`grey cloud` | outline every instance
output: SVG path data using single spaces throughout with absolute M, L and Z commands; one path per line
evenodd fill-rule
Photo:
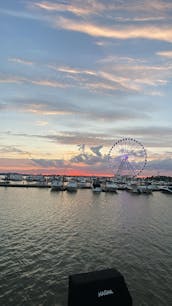
M 16 110 L 20 112 L 31 112 L 36 115 L 40 113 L 41 114 L 49 116 L 63 116 L 63 119 L 67 114 L 68 124 L 70 124 L 69 119 L 73 116 L 80 116 L 84 120 L 97 120 L 107 122 L 130 120 L 146 119 L 150 118 L 150 114 L 149 110 L 150 106 L 143 111 L 142 104 L 139 110 L 138 106 L 131 108 L 131 105 L 125 105 L 119 104 L 118 99 L 113 105 L 112 103 L 106 104 L 106 109 L 102 104 L 102 107 L 96 106 L 96 101 L 94 106 L 89 105 L 89 108 L 84 105 L 83 106 L 73 103 L 66 101 L 62 101 L 58 99 L 47 100 L 43 99 L 34 98 L 24 99 L 19 98 L 16 98 L 6 101 L 6 106 L 7 110 L 9 109 Z
M 107 134 L 103 133 L 91 133 L 73 132 L 69 131 L 63 132 L 65 131 L 59 131 L 55 134 L 47 134 L 45 135 L 37 134 L 17 133 L 9 132 L 9 131 L 4 133 L 0 133 L 2 135 L 6 135 L 22 137 L 36 139 L 38 138 L 43 139 L 57 143 L 69 145 L 68 144 L 78 145 L 77 146 L 83 141 L 84 138 L 85 145 L 91 146 L 104 144 L 105 145 L 106 145 L 113 142 L 112 141 Z
M 29 157 L 30 153 L 29 152 L 19 148 L 19 147 L 11 145 L 12 146 L 8 145 L 1 145 L 0 148 L 0 153 L 13 153 L 24 154 L 28 154 Z
M 84 153 L 82 153 L 74 157 L 70 160 L 72 163 L 76 163 L 85 162 L 89 159 L 89 155 Z
M 85 144 L 81 144 L 77 146 L 79 147 L 79 149 L 83 154 L 85 150 Z
M 145 147 L 172 147 L 172 141 L 171 143 L 172 133 L 172 127 L 162 126 L 153 126 L 148 124 L 148 125 L 143 127 L 137 126 L 133 128 L 122 129 L 118 128 L 114 130 L 115 129 L 109 129 L 109 134 L 113 134 L 114 132 L 119 135 L 124 135 L 129 137 L 133 137 L 140 141 L 140 142 L 144 144 Z
M 146 119 L 150 118 L 150 113 L 145 110 L 144 112 L 140 110 L 135 109 L 131 109 L 131 108 L 129 105 L 124 108 L 116 106 L 114 102 L 114 106 L 108 109 L 108 105 L 106 105 L 106 109 L 102 109 L 104 110 L 98 108 L 96 109 L 92 109 L 90 108 L 88 112 L 83 113 L 83 117 L 90 119 L 90 120 L 95 119 L 109 122 L 118 121 L 130 120 Z
M 127 17 L 137 13 L 137 19 L 143 18 L 142 19 L 146 18 L 153 19 L 158 16 L 162 16 L 165 18 L 169 13 L 172 7 L 170 1 L 165 1 L 157 0 L 151 1 L 144 0 L 138 3 L 138 1 L 134 0 L 125 1 L 119 0 L 121 1 L 115 1 L 109 0 L 108 2 L 105 0 L 97 1 L 99 0 L 93 0 L 90 2 L 89 0 L 81 1 L 75 0 L 71 2 L 73 3 L 67 2 L 55 3 L 52 1 L 42 3 L 38 1 L 32 8 L 38 9 L 42 9 L 44 14 L 44 11 L 49 12 L 49 16 L 53 16 L 54 13 L 63 14 L 64 15 L 69 12 L 74 16 L 83 17 L 87 16 L 96 18 L 100 18 L 105 16 L 106 13 L 108 19 L 112 19 L 114 16 L 114 11 L 118 16 Z
M 107 163 L 107 157 L 105 156 L 97 156 L 90 154 L 80 154 L 78 155 L 77 155 L 73 158 L 70 160 L 70 162 L 76 164 L 74 163 L 84 162 L 85 165 L 99 165 L 99 167 L 105 163 Z
M 47 168 L 51 167 L 49 168 L 54 167 L 52 168 L 64 167 L 65 165 L 65 164 L 64 160 L 58 159 L 60 160 L 54 160 L 38 159 L 31 159 L 35 164 L 40 166 L 43 167 Z
M 78 146 L 83 143 L 88 146 L 91 147 L 101 146 L 102 145 L 110 148 L 117 139 L 124 137 L 132 137 L 139 141 L 143 144 L 146 149 L 152 147 L 161 147 L 168 148 L 166 147 L 172 148 L 171 136 L 172 138 L 172 128 L 168 127 L 158 126 L 160 127 L 155 127 L 151 126 L 143 127 L 136 126 L 135 128 L 131 128 L 125 129 L 118 128 L 106 130 L 106 132 L 98 133 L 94 132 L 63 131 L 59 131 L 53 134 L 43 134 L 45 135 L 37 134 L 15 133 L 12 132 L 0 133 L 3 136 L 7 135 L 14 136 L 36 139 L 38 138 L 43 139 L 56 143 L 70 145 L 70 144 Z
M 97 155 L 97 156 L 101 157 L 102 155 L 100 151 L 103 147 L 103 145 L 98 145 L 100 146 L 90 147 L 91 151 Z
M 147 169 L 152 170 L 167 171 L 171 171 L 172 169 L 172 158 L 167 158 L 169 159 L 161 159 L 152 161 L 148 161 L 147 168 Z
M 77 112 L 80 108 L 81 107 L 77 106 L 74 104 L 64 100 L 56 98 L 52 98 L 47 97 L 47 99 L 43 98 L 32 97 L 28 98 L 20 98 L 15 97 L 17 98 L 9 99 L 6 102 L 6 106 L 11 107 L 15 107 L 19 109 L 20 110 L 22 109 L 27 111 L 28 107 L 35 109 L 49 111 L 54 110 L 59 111 L 57 110 L 64 111 L 73 111 Z

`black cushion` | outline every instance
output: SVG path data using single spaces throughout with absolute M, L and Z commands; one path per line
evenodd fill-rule
M 68 306 L 132 306 L 132 299 L 122 274 L 115 269 L 108 269 L 104 270 L 91 272 L 72 275 L 69 276 L 68 304 Z

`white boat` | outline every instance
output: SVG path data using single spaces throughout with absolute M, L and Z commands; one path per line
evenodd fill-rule
M 51 191 L 60 191 L 64 190 L 64 187 L 63 180 L 60 176 L 60 178 L 55 178 L 57 179 L 52 180 L 51 185 Z
M 152 194 L 152 192 L 151 188 L 148 187 L 150 186 L 144 185 L 139 185 L 137 188 L 139 193 L 144 194 Z
M 77 191 L 78 187 L 78 184 L 76 180 L 70 180 L 67 184 L 66 186 L 66 190 L 72 192 Z
M 172 187 L 170 186 L 164 186 L 162 187 L 161 187 L 160 191 L 164 192 L 162 193 L 167 193 L 172 194 Z
M 23 180 L 23 176 L 20 174 L 10 174 L 9 176 L 9 180 L 12 181 L 22 181 Z
M 152 190 L 150 188 L 149 189 L 147 185 L 133 184 L 129 185 L 128 184 L 127 191 L 128 191 L 134 194 L 152 194 Z
M 112 181 L 106 181 L 103 189 L 105 192 L 117 192 L 117 188 L 118 188 L 117 184 L 116 184 Z
M 33 182 L 34 181 L 41 182 L 45 182 L 46 180 L 46 178 L 42 175 L 28 175 L 30 176 L 26 176 L 25 180 L 28 182 Z
M 86 178 L 79 178 L 78 181 L 78 188 L 85 189 L 86 189 L 90 187 L 88 182 Z
M 100 185 L 100 187 L 96 186 L 98 187 L 92 187 L 92 191 L 96 193 L 100 193 L 102 190 Z
M 138 185 L 135 183 L 131 183 L 133 184 L 127 184 L 126 190 L 131 193 L 134 194 L 140 194 L 140 192 L 138 188 Z
M 137 186 L 133 186 L 132 185 L 131 190 L 128 190 L 133 194 L 140 194 L 140 193 Z
M 101 184 L 99 180 L 97 179 L 93 181 L 92 186 L 92 191 L 96 193 L 100 193 L 102 190 Z
M 150 184 L 149 186 L 148 184 L 148 189 L 152 190 L 153 191 L 160 191 L 160 186 L 156 184 Z

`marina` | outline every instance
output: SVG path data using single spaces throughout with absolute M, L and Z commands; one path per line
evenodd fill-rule
M 18 179 L 18 175 L 11 175 L 11 178 L 8 174 L 8 176 L 1 176 L 0 181 L 0 187 L 4 187 L 11 188 L 9 187 L 34 188 L 49 188 L 53 191 L 64 191 L 75 192 L 79 189 L 89 189 L 96 193 L 107 192 L 114 193 L 118 193 L 119 190 L 123 190 L 129 192 L 133 194 L 143 194 L 152 195 L 154 191 L 159 191 L 165 193 L 172 194 L 172 185 L 171 181 L 163 181 L 165 180 L 156 181 L 153 179 L 144 180 L 146 179 L 135 179 L 131 178 L 123 179 L 113 177 L 109 178 L 101 177 L 81 177 L 77 176 L 73 177 L 65 176 L 28 176 L 23 176 L 19 175 L 20 179 Z

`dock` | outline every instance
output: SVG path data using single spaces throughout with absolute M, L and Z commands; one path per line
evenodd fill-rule
M 51 188 L 51 186 L 47 184 L 31 183 L 27 184 L 29 183 L 18 184 L 20 183 L 11 183 L 13 184 L 8 183 L 0 182 L 0 187 L 13 187 L 28 188 Z

